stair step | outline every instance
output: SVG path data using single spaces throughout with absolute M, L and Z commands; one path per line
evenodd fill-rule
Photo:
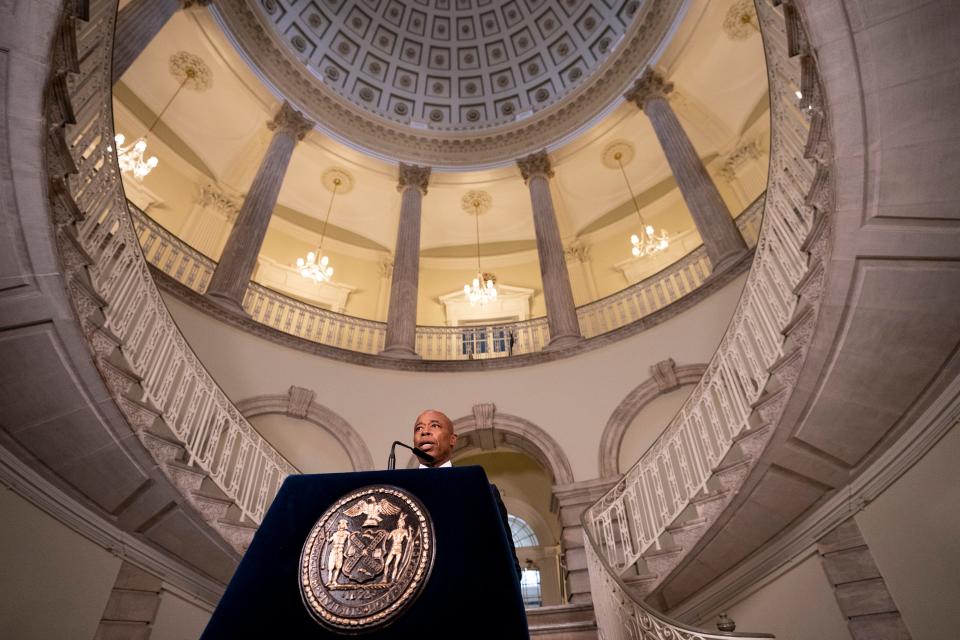
M 593 623 L 595 618 L 593 604 L 566 604 L 537 607 L 532 607 L 525 610 L 529 624 L 548 624 L 574 622 L 586 622 Z
M 683 547 L 673 547 L 669 548 L 645 552 L 641 557 L 646 563 L 649 572 L 661 576 L 666 576 L 679 563 L 683 556 Z
M 93 640 L 148 640 L 150 636 L 152 629 L 151 625 L 141 622 L 129 622 L 111 621 L 103 620 L 99 624 Z
M 162 465 L 171 481 L 185 495 L 189 495 L 193 492 L 199 490 L 207 474 L 201 470 L 187 465 L 177 461 L 171 461 Z
M 159 604 L 159 595 L 155 592 L 114 588 L 106 605 L 102 620 L 106 621 L 129 622 L 137 622 L 145 624 L 152 622 Z
M 225 499 L 208 495 L 199 491 L 195 491 L 190 494 L 190 500 L 197 509 L 204 516 L 205 520 L 214 522 L 223 520 L 226 516 L 232 503 L 230 499 Z
M 598 637 L 598 632 L 596 624 L 592 622 L 571 622 L 567 623 L 537 624 L 527 625 L 531 637 L 549 638 L 551 640 L 596 640 Z
M 244 553 L 249 546 L 256 531 L 257 526 L 242 523 L 227 521 L 216 521 L 214 526 L 233 548 L 240 553 Z
M 743 432 L 733 439 L 745 456 L 751 459 L 756 459 L 763 451 L 769 438 L 772 434 L 771 426 L 767 425 L 760 428 Z
M 702 533 L 708 527 L 708 522 L 703 518 L 697 518 L 681 524 L 668 527 L 666 531 L 670 533 L 673 540 L 676 545 L 682 548 L 690 548 L 694 542 L 699 539 Z
M 709 522 L 713 522 L 725 506 L 729 495 L 729 491 L 715 491 L 691 499 L 690 503 L 696 510 L 699 517 L 704 519 Z
M 652 573 L 648 573 L 640 575 L 622 579 L 630 593 L 634 595 L 636 599 L 641 600 L 654 590 L 659 582 L 660 575 Z
M 153 434 L 148 431 L 140 431 L 140 437 L 141 441 L 157 462 L 161 464 L 178 461 L 185 450 L 181 444 Z
M 717 479 L 725 492 L 737 491 L 752 467 L 752 456 L 739 461 L 719 468 L 714 471 L 714 475 Z

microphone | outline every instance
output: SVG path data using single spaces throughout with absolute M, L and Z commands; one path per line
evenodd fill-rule
M 391 446 L 389 457 L 388 456 L 387 470 L 394 470 L 396 462 L 395 447 L 399 445 L 412 451 L 419 459 L 428 464 L 434 462 L 435 458 L 429 454 L 416 447 L 411 446 L 401 441 L 394 441 Z

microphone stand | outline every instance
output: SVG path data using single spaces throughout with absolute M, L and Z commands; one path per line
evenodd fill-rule
M 412 451 L 419 459 L 428 464 L 434 462 L 435 458 L 429 454 L 416 447 L 413 447 L 401 441 L 394 441 L 391 446 L 387 464 L 387 470 L 395 470 L 396 458 L 395 451 L 395 447 L 399 445 Z

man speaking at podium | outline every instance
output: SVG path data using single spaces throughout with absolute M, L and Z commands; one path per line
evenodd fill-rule
M 432 462 L 425 464 L 421 461 L 418 467 L 422 469 L 452 467 L 451 457 L 457 440 L 457 435 L 454 431 L 453 423 L 448 416 L 438 410 L 424 410 L 417 418 L 414 426 L 413 445 L 433 458 Z M 490 484 L 514 559 L 518 580 L 521 575 L 521 569 L 517 556 L 512 535 L 509 529 L 507 511 L 496 485 Z

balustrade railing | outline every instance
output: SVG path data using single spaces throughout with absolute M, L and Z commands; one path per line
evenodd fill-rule
M 586 532 L 586 556 L 593 597 L 594 613 L 599 625 L 601 640 L 706 640 L 757 639 L 774 638 L 772 634 L 756 633 L 712 633 L 685 625 L 634 601 L 629 589 L 603 561 L 595 552 L 596 545 L 590 538 L 590 533 Z
M 768 67 L 772 125 L 770 176 L 764 205 L 763 224 L 751 269 L 739 306 L 705 374 L 664 432 L 607 494 L 584 512 L 583 520 L 594 604 L 602 636 L 605 640 L 661 638 L 712 638 L 716 636 L 690 630 L 668 633 L 661 617 L 627 591 L 619 578 L 631 570 L 645 552 L 659 544 L 666 529 L 680 517 L 693 498 L 703 494 L 712 475 L 730 451 L 736 438 L 750 429 L 749 418 L 769 379 L 771 366 L 783 355 L 785 334 L 798 302 L 794 290 L 808 272 L 808 257 L 802 249 L 814 223 L 814 209 L 804 202 L 814 180 L 816 165 L 804 157 L 810 117 L 796 97 L 801 75 L 800 61 L 789 57 L 782 9 L 769 0 L 756 1 L 762 29 Z
M 383 349 L 386 327 L 385 323 L 362 319 L 322 309 L 251 281 L 242 304 L 252 319 L 286 333 L 321 344 L 371 354 L 379 353 Z M 612 295 L 580 307 L 577 311 L 582 333 L 587 338 L 598 336 L 636 321 L 661 309 L 700 288 L 712 273 L 704 247 L 700 246 L 659 272 Z M 425 360 L 467 360 L 505 357 L 541 351 L 549 342 L 549 331 L 546 317 L 503 324 L 449 327 L 435 326 L 417 326 L 416 351 Z M 190 246 L 130 202 L 134 224 L 146 258 L 153 266 L 198 293 L 204 293 L 216 266 L 214 261 Z M 736 222 L 749 246 L 755 246 L 764 206 L 762 195 L 736 218 Z
M 67 192 L 76 205 L 75 238 L 88 257 L 89 283 L 100 300 L 98 326 L 118 342 L 125 365 L 136 378 L 140 391 L 136 401 L 160 416 L 186 451 L 184 463 L 202 469 L 249 520 L 259 523 L 285 477 L 298 471 L 264 440 L 241 415 L 199 361 L 171 318 L 149 271 L 144 256 L 181 281 L 202 290 L 209 276 L 208 265 L 198 253 L 181 244 L 172 244 L 140 220 L 136 229 L 128 209 L 114 147 L 111 68 L 112 42 L 117 5 L 116 0 L 90 0 L 89 20 L 71 23 L 75 29 L 80 71 L 69 76 L 67 87 L 76 123 L 66 127 L 66 144 L 77 170 L 67 181 Z M 98 365 L 110 368 L 100 359 Z

